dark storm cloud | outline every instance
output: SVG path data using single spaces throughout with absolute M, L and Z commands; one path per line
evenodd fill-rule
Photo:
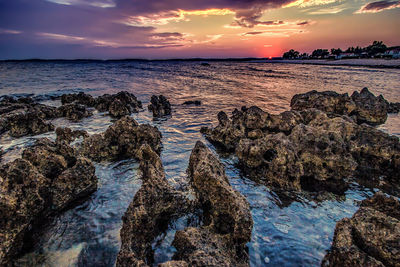
M 400 1 L 390 1 L 384 0 L 382 1 L 372 2 L 365 5 L 357 12 L 360 13 L 374 13 L 382 11 L 387 9 L 391 9 L 395 8 L 400 7 Z

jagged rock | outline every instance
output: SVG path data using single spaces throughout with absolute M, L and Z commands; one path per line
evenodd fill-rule
M 201 105 L 201 101 L 199 100 L 188 100 L 190 101 L 186 101 L 181 105 L 194 105 L 198 106 Z
M 189 166 L 187 172 L 192 186 L 197 196 L 199 202 L 203 210 L 204 218 L 204 225 L 198 228 L 190 227 L 180 231 L 177 231 L 173 243 L 177 251 L 174 257 L 175 260 L 183 260 L 187 262 L 192 266 L 248 266 L 248 255 L 246 249 L 246 243 L 250 241 L 253 223 L 248 202 L 241 194 L 232 188 L 225 174 L 224 167 L 210 150 L 201 142 L 197 142 L 190 157 Z
M 24 150 L 22 156 L 23 159 L 27 160 L 37 168 L 39 172 L 43 174 L 46 178 L 52 178 L 56 177 L 66 170 L 68 166 L 67 160 L 59 152 L 56 144 L 47 138 L 43 138 L 38 140 L 35 145 Z
M 241 111 L 235 110 L 230 118 L 223 112 L 218 113 L 219 124 L 214 129 L 204 128 L 200 129 L 207 139 L 229 151 L 234 151 L 238 157 L 240 166 L 254 178 L 277 189 L 292 190 L 322 191 L 326 190 L 338 193 L 344 192 L 347 187 L 345 179 L 354 176 L 375 184 L 385 190 L 399 189 L 398 182 L 400 178 L 400 152 L 399 139 L 382 132 L 368 125 L 358 125 L 351 117 L 337 115 L 330 117 L 324 112 L 315 108 L 298 111 L 288 111 L 277 115 L 269 114 L 256 107 L 247 108 L 243 107 Z
M 112 95 L 105 94 L 96 98 L 96 102 L 94 107 L 98 110 L 102 112 L 107 111 L 112 111 L 115 115 L 120 115 L 122 107 L 130 112 L 129 114 L 137 112 L 142 108 L 142 103 L 131 93 L 124 91 L 119 92 L 119 93 Z M 119 112 L 115 112 L 119 109 Z M 116 105 L 120 105 L 119 107 Z M 110 109 L 111 106 L 111 110 Z
M 125 106 L 124 105 L 119 99 L 115 99 L 110 105 L 109 110 L 110 115 L 114 117 L 120 117 L 125 116 L 130 114 L 130 113 L 129 109 Z
M 61 101 L 62 105 L 69 104 L 74 102 L 78 104 L 84 105 L 89 107 L 93 107 L 95 104 L 95 99 L 90 95 L 81 92 L 77 94 L 63 94 L 61 97 Z
M 332 113 L 342 115 L 347 115 L 351 113 L 356 109 L 356 105 L 352 100 L 347 93 L 343 94 L 339 94 L 333 91 L 318 92 L 314 90 L 303 94 L 295 94 L 291 100 L 291 106 L 292 110 L 296 110 L 301 111 L 310 108 L 314 108 L 323 111 L 327 113 Z
M 51 107 L 35 103 L 33 103 L 31 99 L 29 100 L 23 98 L 19 99 L 15 99 L 10 97 L 4 97 L 0 102 L 0 134 L 10 130 L 10 136 L 19 137 L 26 135 L 34 135 L 44 133 L 53 130 L 54 128 L 52 124 L 45 121 L 46 119 L 50 119 L 56 117 L 56 108 Z
M 249 107 L 251 108 L 242 107 L 241 112 L 235 108 L 230 119 L 225 112 L 219 112 L 217 116 L 219 123 L 213 130 L 205 127 L 201 128 L 201 132 L 205 134 L 208 140 L 229 151 L 234 151 L 242 138 L 248 138 L 252 139 L 261 138 L 265 134 L 283 132 L 288 135 L 294 127 L 304 121 L 301 113 L 294 111 L 287 111 L 277 115 L 267 113 L 255 106 Z
M 103 134 L 95 134 L 85 138 L 82 144 L 81 153 L 91 159 L 98 161 L 108 159 L 129 158 L 127 157 L 137 158 L 137 152 L 142 144 L 148 144 L 152 149 L 158 153 L 161 151 L 161 134 L 156 127 L 153 127 L 149 125 L 139 125 L 133 118 L 127 117 L 123 117 L 110 126 Z
M 161 160 L 148 144 L 141 146 L 137 156 L 140 160 L 140 169 L 143 173 L 142 178 L 142 187 L 136 194 L 133 199 L 123 217 L 123 225 L 120 232 L 122 246 L 117 258 L 116 266 L 147 266 L 152 264 L 153 260 L 153 252 L 151 244 L 157 236 L 167 230 L 168 224 L 174 217 L 178 217 L 188 211 L 190 205 L 188 200 L 179 192 L 173 189 L 167 182 Z
M 366 88 L 363 88 L 359 94 L 356 90 L 351 97 L 356 105 L 356 109 L 353 113 L 357 118 L 357 122 L 360 124 L 365 122 L 366 123 L 375 125 L 376 124 L 382 124 L 386 122 L 389 105 L 389 103 L 384 99 L 382 95 L 380 95 L 377 97 L 373 94 Z
M 87 109 L 84 105 L 73 103 L 69 104 L 67 104 L 63 105 L 57 109 L 57 112 L 59 112 L 59 117 L 65 117 L 70 120 L 75 122 L 79 121 L 84 118 L 91 116 L 93 113 Z
M 18 111 L 7 114 L 4 118 L 7 120 L 6 124 L 10 135 L 14 137 L 21 137 L 27 135 L 36 135 L 44 133 L 50 131 L 54 130 L 54 126 L 50 123 L 47 122 L 39 116 L 39 115 L 36 111 L 30 112 L 21 111 Z
M 85 197 L 97 190 L 97 179 L 95 175 L 95 168 L 91 161 L 83 157 L 78 157 L 74 165 L 63 172 L 53 180 L 52 187 L 52 208 L 56 210 L 63 210 L 68 207 L 76 201 Z
M 124 91 L 111 95 L 107 94 L 94 98 L 90 95 L 84 93 L 72 94 L 66 94 L 62 95 L 61 99 L 62 105 L 72 103 L 84 105 L 89 107 L 93 107 L 102 112 L 109 111 L 110 115 L 116 117 L 121 117 L 135 112 L 139 112 L 142 107 L 142 103 L 131 93 Z
M 60 144 L 63 140 L 64 141 L 68 144 L 69 144 L 77 138 L 82 137 L 87 137 L 89 136 L 87 132 L 83 130 L 71 130 L 70 128 L 66 127 L 59 127 L 55 130 L 57 137 L 56 142 Z
M 0 265 L 6 265 L 23 247 L 24 239 L 51 216 L 67 208 L 97 189 L 97 180 L 94 166 L 88 159 L 77 156 L 77 152 L 65 141 L 60 138 L 58 142 L 54 142 L 47 138 L 41 138 L 32 146 L 23 151 L 22 158 L 0 167 Z
M 389 102 L 388 113 L 399 113 L 400 111 L 400 102 L 395 103 L 391 102 L 390 104 Z
M 12 256 L 18 253 L 22 249 L 24 236 L 28 232 L 30 227 L 38 217 L 44 210 L 50 198 L 49 186 L 51 181 L 38 172 L 36 168 L 26 160 L 18 159 L 0 167 L 0 265 L 5 266 L 12 258 Z
M 376 193 L 372 198 L 364 200 L 361 204 L 360 208 L 350 219 L 346 218 L 338 222 L 336 226 L 332 246 L 322 263 L 322 266 L 342 266 L 346 267 L 361 266 L 400 266 L 400 203 L 395 197 L 388 197 L 381 193 Z
M 117 266 L 148 266 L 152 264 L 153 253 L 151 244 L 157 236 L 166 230 L 169 223 L 174 219 L 187 214 L 195 207 L 199 206 L 202 210 L 204 226 L 196 227 L 189 227 L 176 232 L 173 244 L 177 250 L 172 260 L 161 264 L 158 266 L 249 266 L 246 243 L 250 241 L 253 222 L 251 217 L 249 205 L 245 198 L 231 187 L 225 173 L 224 167 L 215 156 L 199 141 L 192 152 L 187 172 L 192 186 L 196 194 L 196 200 L 190 201 L 179 191 L 173 190 L 166 180 L 161 161 L 158 155 L 147 145 L 143 145 L 138 153 L 140 161 L 140 168 L 143 173 L 143 183 L 141 188 L 135 196 L 123 218 L 123 226 L 120 232 L 122 244 L 117 260 Z
M 160 117 L 168 115 L 171 115 L 171 105 L 167 98 L 162 95 L 158 96 L 153 95 L 151 98 L 151 104 L 149 104 L 148 109 L 153 113 L 153 117 Z
M 354 91 L 350 98 L 347 93 L 341 94 L 331 91 L 318 92 L 314 90 L 303 94 L 298 94 L 293 97 L 291 101 L 291 109 L 301 111 L 310 108 L 316 108 L 329 114 L 354 116 L 358 124 L 367 123 L 372 125 L 381 124 L 385 122 L 387 118 L 387 114 L 390 108 L 389 103 L 380 95 L 377 97 L 366 88 L 363 88 L 360 92 Z

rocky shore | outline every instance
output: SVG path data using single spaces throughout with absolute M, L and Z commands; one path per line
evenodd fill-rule
M 104 132 L 90 135 L 85 131 L 57 127 L 55 140 L 41 138 L 23 151 L 21 157 L 0 167 L 0 265 L 11 265 L 13 258 L 29 249 L 34 241 L 34 233 L 56 216 L 90 196 L 97 188 L 94 162 L 134 159 L 140 163 L 142 186 L 134 196 L 122 219 L 121 246 L 115 266 L 152 266 L 154 262 L 154 241 L 169 230 L 172 224 L 179 220 L 184 221 L 184 228 L 176 230 L 172 244 L 176 250 L 172 258 L 158 266 L 250 266 L 247 243 L 251 240 L 253 224 L 249 203 L 244 196 L 232 188 L 223 165 L 215 154 L 199 140 L 191 152 L 187 172 L 188 186 L 178 190 L 169 184 L 161 161 L 162 135 L 157 128 L 148 124 L 140 124 L 128 115 L 143 110 L 142 103 L 131 93 L 121 92 L 113 95 L 104 95 L 96 98 L 84 93 L 61 95 L 61 106 L 55 107 L 39 104 L 28 98 L 3 97 L 0 101 L 0 134 L 8 134 L 14 138 L 45 133 L 55 130 L 51 120 L 62 117 L 75 122 L 91 116 L 94 109 L 108 114 L 115 121 Z M 218 112 L 218 126 L 211 128 L 203 127 L 201 131 L 210 142 L 224 151 L 235 155 L 240 170 L 254 181 L 268 186 L 275 192 L 293 194 L 305 193 L 318 196 L 327 192 L 342 195 L 353 181 L 395 196 L 400 196 L 400 139 L 380 131 L 375 126 L 385 122 L 389 112 L 399 112 L 399 103 L 390 103 L 381 96 L 376 96 L 366 88 L 351 95 L 313 91 L 293 96 L 290 110 L 277 115 L 266 112 L 255 106 L 233 111 L 230 117 L 224 112 Z M 352 218 L 338 221 L 332 246 L 322 262 L 322 266 L 399 266 L 399 200 L 377 192 L 373 197 L 362 202 L 360 208 Z M 148 109 L 157 118 L 171 115 L 171 105 L 165 96 L 152 96 Z M 195 101 L 184 104 L 201 104 Z M 0 161 L 3 152 L 0 147 Z
M 295 95 L 291 102 L 292 110 L 276 115 L 265 112 L 257 107 L 244 108 L 240 110 L 234 110 L 230 119 L 223 111 L 218 114 L 219 124 L 214 128 L 202 128 L 201 130 L 210 141 L 225 150 L 235 153 L 239 160 L 239 167 L 256 180 L 282 191 L 309 191 L 313 192 L 328 191 L 340 194 L 347 190 L 349 178 L 354 178 L 391 192 L 399 189 L 400 171 L 400 146 L 398 138 L 382 132 L 365 123 L 375 124 L 386 120 L 388 104 L 382 96 L 376 97 L 365 88 L 360 93 L 354 92 L 351 98 L 346 94 L 341 95 L 334 92 L 322 92 L 312 91 L 305 94 Z

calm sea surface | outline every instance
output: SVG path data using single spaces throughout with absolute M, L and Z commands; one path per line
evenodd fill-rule
M 162 159 L 168 179 L 177 188 L 187 183 L 185 172 L 191 150 L 197 140 L 202 140 L 215 150 L 199 133 L 201 126 L 217 125 L 216 114 L 222 110 L 230 113 L 236 107 L 256 105 L 272 114 L 288 110 L 292 95 L 313 90 L 332 90 L 342 93 L 349 93 L 367 86 L 374 94 L 383 94 L 388 101 L 400 102 L 400 70 L 353 67 L 231 62 L 211 62 L 209 66 L 203 66 L 198 62 L 54 62 L 4 63 L 0 64 L 0 95 L 31 95 L 48 105 L 60 105 L 59 101 L 50 100 L 51 96 L 83 91 L 95 96 L 124 90 L 134 93 L 147 107 L 151 94 L 164 94 L 173 106 L 173 116 L 167 120 L 154 121 L 148 110 L 132 115 L 139 123 L 149 123 L 157 126 L 163 135 Z M 250 202 L 254 224 L 252 239 L 248 245 L 252 266 L 318 266 L 331 243 L 336 222 L 345 217 L 351 217 L 358 207 L 359 201 L 373 194 L 374 189 L 367 189 L 354 184 L 340 200 L 335 199 L 316 202 L 299 197 L 298 201 L 285 203 L 271 190 L 244 177 L 235 166 L 237 159 L 233 156 L 220 155 L 233 187 L 242 193 Z M 99 179 L 99 189 L 86 202 L 56 218 L 44 231 L 32 252 L 17 261 L 20 266 L 113 266 L 119 249 L 119 230 L 122 224 L 121 217 L 141 185 L 137 162 L 132 159 L 118 162 L 96 163 L 96 172 Z M 87 130 L 90 134 L 104 131 L 113 121 L 104 114 L 95 112 L 94 116 L 74 124 L 63 119 L 52 121 L 55 125 Z M 6 152 L 3 162 L 18 158 L 23 148 L 32 144 L 37 137 L 54 137 L 54 132 L 38 136 L 15 139 L 5 135 L 0 138 L 0 144 Z M 171 244 L 176 230 L 182 229 L 184 225 L 179 221 L 171 225 L 166 235 L 159 238 L 160 242 L 154 244 L 156 264 L 170 259 L 175 251 Z M 391 114 L 386 124 L 379 128 L 400 137 L 400 115 Z M 202 106 L 181 106 L 182 102 L 193 99 L 202 100 Z

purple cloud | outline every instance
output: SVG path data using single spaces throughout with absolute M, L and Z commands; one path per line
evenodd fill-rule
M 384 1 L 371 2 L 361 7 L 356 13 L 376 13 L 384 10 L 396 8 L 400 7 L 400 1 L 392 1 L 382 0 Z
M 155 24 L 146 25 L 139 23 L 127 23 L 130 19 L 142 16 L 164 17 L 179 19 L 179 10 L 186 10 L 190 11 L 210 9 L 226 9 L 234 12 L 236 25 L 249 28 L 259 25 L 276 25 L 283 24 L 283 21 L 264 21 L 260 19 L 265 9 L 272 8 L 278 8 L 295 0 L 211 0 L 197 1 L 175 0 L 154 0 L 150 1 L 134 0 L 15 0 L 0 0 L 0 53 L 0 59 L 20 57 L 40 57 L 44 55 L 61 57 L 79 57 L 83 55 L 101 55 L 106 52 L 110 55 L 131 49 L 158 49 L 172 47 L 180 47 L 191 42 L 188 34 L 177 32 L 159 32 Z

